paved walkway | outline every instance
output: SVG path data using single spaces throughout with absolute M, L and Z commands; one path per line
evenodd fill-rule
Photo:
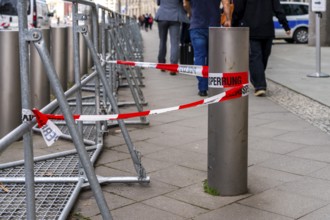
M 149 185 L 131 184 L 116 184 L 106 185 L 102 188 L 108 201 L 114 220 L 166 220 L 184 219 L 205 220 L 240 220 L 265 220 L 274 219 L 279 220 L 300 219 L 305 220 L 330 219 L 330 135 L 311 124 L 286 106 L 295 101 L 299 107 L 293 107 L 307 112 L 300 115 L 314 114 L 312 103 L 330 109 L 320 103 L 330 106 L 330 78 L 310 78 L 305 76 L 315 71 L 315 48 L 304 45 L 285 44 L 280 41 L 275 43 L 267 72 L 269 83 L 268 97 L 262 98 L 250 95 L 249 100 L 248 183 L 249 193 L 241 196 L 225 197 L 212 196 L 204 193 L 202 183 L 207 177 L 207 108 L 201 108 L 179 111 L 156 116 L 150 116 L 150 126 L 129 126 L 130 134 L 136 147 L 143 155 L 142 162 L 151 178 Z M 146 87 L 142 89 L 148 103 L 147 109 L 159 108 L 173 106 L 198 99 L 195 78 L 183 75 L 173 76 L 156 70 L 144 69 Z M 99 175 L 112 176 L 122 176 L 134 174 L 132 163 L 121 135 L 112 130 L 106 141 L 106 148 L 98 161 L 96 171 Z M 73 211 L 91 219 L 101 219 L 97 206 L 90 190 L 82 193 Z M 158 42 L 157 29 L 143 33 L 145 48 L 145 61 L 156 62 Z M 326 63 L 330 56 L 330 48 L 322 48 L 323 61 L 321 69 L 330 74 L 330 64 Z M 280 100 L 286 99 L 292 90 L 297 91 L 298 98 L 294 98 L 286 104 Z M 329 121 L 330 115 L 324 115 L 320 116 Z M 299 93 L 311 98 L 301 99 Z

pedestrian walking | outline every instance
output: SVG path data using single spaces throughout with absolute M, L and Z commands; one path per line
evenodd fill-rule
M 167 37 L 169 31 L 170 41 L 170 63 L 177 64 L 179 60 L 180 27 L 182 22 L 190 23 L 185 11 L 183 7 L 182 0 L 158 0 L 157 2 L 160 7 L 157 11 L 155 16 L 155 20 L 158 24 L 159 36 L 160 41 L 159 45 L 158 60 L 159 63 L 166 63 L 167 43 Z M 170 75 L 176 75 L 176 72 L 171 72 Z
M 149 15 L 149 17 L 148 21 L 150 29 L 151 30 L 152 30 L 152 26 L 154 21 L 153 17 L 150 13 Z
M 188 13 L 190 17 L 190 37 L 192 42 L 194 53 L 194 65 L 208 65 L 208 49 L 209 27 L 220 27 L 220 21 L 221 23 L 220 14 L 220 5 L 222 2 L 223 8 L 223 12 L 226 16 L 226 20 L 223 25 L 227 27 L 231 27 L 231 22 L 230 7 L 229 0 L 209 0 L 205 1 L 197 0 L 183 0 L 184 8 Z M 197 77 L 198 81 L 198 94 L 201 96 L 207 96 L 208 86 L 208 79 L 201 77 Z
M 250 80 L 255 89 L 255 96 L 265 96 L 267 87 L 265 72 L 270 54 L 271 54 L 272 42 L 275 35 L 273 20 L 273 15 L 276 16 L 288 35 L 290 34 L 290 29 L 284 12 L 280 4 L 279 0 L 234 0 L 234 5 L 233 20 L 232 22 L 233 26 L 244 27 L 249 27 L 250 31 L 250 47 L 249 58 Z

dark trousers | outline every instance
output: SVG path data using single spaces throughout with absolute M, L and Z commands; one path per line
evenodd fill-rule
M 258 90 L 262 89 L 266 90 L 267 86 L 265 74 L 265 71 L 267 67 L 268 59 L 271 53 L 272 42 L 272 38 L 267 38 L 269 39 L 250 39 L 249 63 L 250 67 L 250 80 L 256 90 Z
M 170 63 L 175 64 L 177 64 L 179 60 L 179 53 L 180 33 L 180 29 L 181 23 L 177 21 L 158 21 L 158 26 L 160 42 L 159 46 L 158 61 L 160 63 L 166 63 L 167 43 L 167 39 L 168 33 L 169 31 L 170 41 Z

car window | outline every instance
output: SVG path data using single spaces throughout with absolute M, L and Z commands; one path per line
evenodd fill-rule
M 17 8 L 17 0 L 0 0 L 0 15 L 9 15 L 16 16 L 18 15 Z M 30 14 L 30 2 L 31 1 L 27 0 L 27 14 Z
M 294 4 L 292 5 L 291 6 L 291 12 L 292 14 L 290 15 L 303 15 L 308 14 L 308 8 L 303 6 L 306 6 L 304 5 L 299 5 Z
M 5 15 L 17 15 L 17 9 L 16 4 L 17 6 L 17 0 L 0 0 L 0 14 Z
M 290 5 L 286 4 L 282 4 L 282 7 L 284 11 L 285 15 L 292 15 L 291 9 Z

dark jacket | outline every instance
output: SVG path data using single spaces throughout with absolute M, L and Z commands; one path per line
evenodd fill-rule
M 273 38 L 275 35 L 273 20 L 273 15 L 275 15 L 286 31 L 290 30 L 288 23 L 281 5 L 280 4 L 279 0 L 234 0 L 234 4 L 235 8 L 233 13 L 232 26 L 237 27 L 243 26 L 250 28 L 250 38 L 255 39 Z

